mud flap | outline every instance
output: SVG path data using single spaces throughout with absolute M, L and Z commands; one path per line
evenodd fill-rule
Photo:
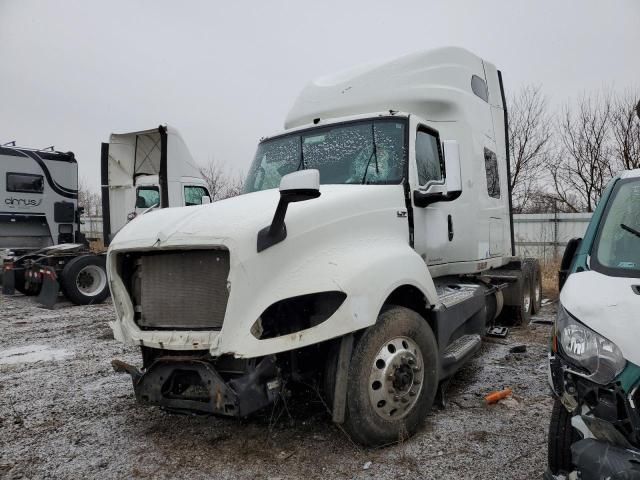
M 5 259 L 3 263 L 2 280 L 2 290 L 3 294 L 8 295 L 15 295 L 15 277 L 14 266 L 13 261 L 7 260 Z
M 37 297 L 37 302 L 47 308 L 52 308 L 57 301 L 60 288 L 59 285 L 57 275 L 54 268 L 48 266 L 44 266 L 41 271 L 42 285 L 40 292 Z

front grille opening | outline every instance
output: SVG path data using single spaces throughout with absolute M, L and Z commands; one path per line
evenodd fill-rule
M 164 383 L 161 390 L 162 394 L 165 398 L 172 399 L 188 400 L 206 403 L 210 401 L 209 390 L 200 376 L 197 371 L 179 369 L 172 372 L 168 379 Z
M 228 299 L 229 253 L 226 249 L 210 250 L 169 251 L 136 253 L 132 252 L 125 254 L 121 264 L 121 274 L 125 280 L 134 305 L 135 321 L 142 330 L 218 330 L 222 327 Z

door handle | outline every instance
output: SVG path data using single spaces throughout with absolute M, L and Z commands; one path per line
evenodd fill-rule
M 448 237 L 449 241 L 452 241 L 454 237 L 453 225 L 452 220 L 452 216 L 450 215 L 448 215 Z

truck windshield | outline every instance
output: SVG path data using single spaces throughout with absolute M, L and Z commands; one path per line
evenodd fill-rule
M 601 223 L 592 254 L 592 269 L 613 276 L 640 277 L 640 179 L 627 179 L 619 181 L 612 192 Z
M 406 119 L 391 117 L 372 120 L 358 121 L 310 129 L 264 140 L 259 145 L 245 183 L 245 193 L 275 188 L 279 186 L 281 178 L 285 175 L 301 169 L 319 169 L 321 184 L 398 184 L 403 180 L 407 154 Z

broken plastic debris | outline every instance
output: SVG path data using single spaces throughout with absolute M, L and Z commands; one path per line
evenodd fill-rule
M 363 469 L 363 470 L 367 470 L 371 467 L 372 463 L 371 461 L 368 461 L 364 464 Z
M 497 403 L 499 401 L 506 398 L 512 394 L 511 388 L 507 388 L 500 391 L 495 391 L 485 396 L 485 401 L 488 405 Z

